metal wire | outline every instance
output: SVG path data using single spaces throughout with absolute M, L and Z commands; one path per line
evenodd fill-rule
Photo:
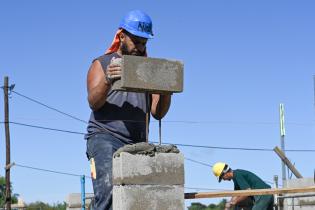
M 82 175 L 75 174 L 66 172 L 57 171 L 49 169 L 45 169 L 36 167 L 30 166 L 14 163 L 12 165 L 20 167 L 34 170 L 47 172 L 61 175 L 66 175 L 70 176 L 81 177 Z M 91 178 L 90 176 L 83 175 L 86 176 L 84 177 Z
M 36 100 L 24 95 L 13 90 L 12 91 L 12 92 L 24 98 L 40 105 L 57 112 L 61 114 L 69 117 L 73 119 L 84 123 L 87 124 L 88 122 L 84 120 L 78 118 L 70 114 L 68 114 L 64 112 L 50 106 L 38 101 L 39 100 Z

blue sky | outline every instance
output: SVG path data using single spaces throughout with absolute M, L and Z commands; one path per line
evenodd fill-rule
M 15 91 L 82 119 L 88 120 L 90 112 L 87 101 L 86 83 L 86 74 L 93 58 L 103 54 L 111 42 L 120 20 L 124 14 L 133 9 L 142 9 L 152 17 L 155 36 L 148 44 L 148 52 L 151 57 L 165 58 L 183 60 L 185 67 L 183 93 L 174 94 L 171 108 L 163 123 L 162 142 L 230 147 L 269 148 L 279 145 L 279 103 L 285 103 L 285 118 L 287 134 L 285 140 L 287 149 L 315 149 L 314 116 L 314 95 L 313 78 L 315 66 L 315 12 L 315 2 L 310 0 L 301 1 L 281 0 L 251 1 L 247 0 L 231 1 L 224 0 L 202 1 L 127 1 L 119 3 L 115 1 L 19 1 L 13 0 L 0 2 L 0 77 L 2 82 L 5 75 L 10 76 L 10 83 L 16 84 Z M 85 142 L 81 135 L 62 133 L 20 126 L 11 124 L 11 159 L 17 163 L 46 169 L 89 175 L 89 166 L 85 154 Z M 27 202 L 39 200 L 51 203 L 64 200 L 68 193 L 80 191 L 80 180 L 76 177 L 52 174 L 14 166 L 11 171 L 14 190 Z M 179 147 L 186 157 L 212 165 L 217 161 L 224 161 L 230 164 L 232 168 L 241 168 L 253 171 L 265 180 L 272 181 L 274 175 L 281 177 L 281 162 L 274 152 L 241 151 Z M 85 132 L 86 125 L 29 101 L 13 93 L 10 99 L 10 117 L 11 121 L 73 131 Z M 232 183 L 218 183 L 211 172 L 211 168 L 186 160 L 185 165 L 186 187 L 217 189 L 232 189 Z M 313 177 L 314 167 L 309 164 L 314 158 L 314 153 L 288 152 L 287 155 L 304 177 Z M 0 158 L 1 169 L 5 164 L 4 129 L 1 125 Z M 158 123 L 152 121 L 150 128 L 150 140 L 158 141 Z M 217 202 L 218 199 L 197 200 L 204 203 Z M 92 191 L 91 182 L 87 179 L 86 187 L 88 192 Z M 195 191 L 186 188 L 186 192 Z M 0 99 L 0 107 L 4 106 Z M 3 169 L 0 175 L 4 175 Z

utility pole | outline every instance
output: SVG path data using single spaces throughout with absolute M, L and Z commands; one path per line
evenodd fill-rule
M 284 143 L 285 132 L 284 115 L 284 104 L 281 103 L 279 108 L 280 110 L 280 137 L 281 149 L 285 155 L 285 141 Z M 282 185 L 285 186 L 286 176 L 286 167 L 284 162 L 282 160 Z
M 10 166 L 10 141 L 9 122 L 9 104 L 8 99 L 9 91 L 9 87 L 8 82 L 9 84 L 9 79 L 6 75 L 4 78 L 4 88 L 3 86 L 4 94 L 4 104 L 5 120 L 4 118 L 5 127 L 6 147 L 6 163 L 5 172 L 6 188 L 5 205 L 7 210 L 11 210 L 11 198 L 10 179 L 10 167 L 7 166 Z

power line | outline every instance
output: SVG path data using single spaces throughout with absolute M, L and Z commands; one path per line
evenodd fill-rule
M 11 167 L 13 166 L 17 166 L 19 167 L 31 169 L 41 171 L 53 173 L 58 174 L 73 176 L 80 177 L 83 175 L 81 175 L 65 172 L 62 172 L 53 170 L 40 168 L 31 166 L 24 165 L 13 162 Z M 212 165 L 208 164 L 198 161 L 189 158 L 185 158 L 185 159 L 195 163 L 203 165 L 208 167 L 212 167 Z M 202 188 L 189 188 L 191 189 L 211 190 L 219 190 L 221 189 L 216 189 Z M 272 184 L 272 182 L 266 181 L 264 182 L 267 182 Z M 91 178 L 90 176 L 86 176 L 86 177 Z M 189 189 L 188 187 L 184 187 L 188 189 Z
M 20 125 L 31 127 L 35 128 L 46 129 L 54 131 L 65 132 L 70 133 L 81 134 L 85 134 L 83 133 L 77 132 L 64 130 L 56 129 L 49 128 L 40 126 L 37 126 L 25 124 L 21 123 L 11 122 L 9 123 Z M 190 158 L 184 158 L 187 160 L 204 166 L 211 167 L 212 167 L 212 165 L 205 163 L 195 160 L 194 160 Z M 174 144 L 178 146 L 180 144 Z M 0 123 L 4 123 L 2 122 L 0 122 Z M 157 142 L 152 142 L 155 143 Z M 167 144 L 169 143 L 164 143 Z
M 177 146 L 187 147 L 204 148 L 211 149 L 215 149 L 232 150 L 239 150 L 256 151 L 273 151 L 273 149 L 261 148 L 251 148 L 235 147 L 229 147 L 213 146 L 197 145 L 186 144 L 182 144 L 176 143 L 177 144 L 171 143 L 166 143 L 166 142 L 163 144 L 173 144 Z M 288 151 L 287 149 L 286 151 Z
M 71 173 L 58 171 L 47 169 L 40 168 L 36 167 L 30 166 L 14 163 L 11 165 L 16 166 L 29 169 L 40 171 L 46 172 L 53 173 L 61 175 L 66 175 L 70 176 L 81 177 L 82 175 L 75 174 Z M 86 176 L 84 177 L 91 178 L 90 176 Z
M 273 152 L 273 149 L 261 148 L 254 148 L 236 147 L 230 147 L 212 146 L 199 145 L 183 144 L 165 143 L 167 142 L 163 143 L 166 144 L 173 144 L 177 146 L 190 147 L 201 148 L 214 149 L 231 150 L 251 151 L 264 151 Z M 315 152 L 315 150 L 313 149 L 287 149 L 284 151 L 289 152 Z
M 254 125 L 252 124 L 259 125 L 277 125 L 280 123 L 276 122 L 267 122 L 251 121 L 245 122 L 247 121 L 202 121 L 184 120 L 163 120 L 163 123 L 175 123 L 194 124 L 222 124 L 243 125 Z M 314 126 L 315 124 L 313 123 L 308 123 L 290 122 L 286 122 L 287 125 L 304 126 Z
M 275 122 L 261 122 L 255 121 L 257 122 L 235 121 L 203 121 L 183 120 L 164 120 L 163 123 L 174 123 L 195 124 L 238 124 L 238 125 L 242 124 L 251 125 L 255 124 L 268 125 L 276 125 L 279 123 Z M 64 112 L 58 109 L 43 103 L 39 101 L 27 96 L 13 90 L 10 91 L 26 99 L 45 107 L 52 110 L 69 117 L 78 121 L 82 122 L 86 124 L 89 123 L 85 120 L 83 120 L 73 115 Z M 303 126 L 312 126 L 315 124 L 313 123 L 305 123 L 287 122 L 286 124 L 290 125 Z M 116 121 L 132 122 L 137 122 L 135 123 L 142 122 L 146 122 L 143 120 L 144 121 L 130 120 L 126 120 L 120 119 L 122 120 L 118 120 Z M 115 121 L 117 120 L 98 120 L 101 121 Z M 152 121 L 153 123 L 156 121 Z
M 174 123 L 193 124 L 254 124 L 256 123 L 250 122 L 238 122 L 220 121 L 178 121 L 166 120 L 162 120 L 163 123 Z M 117 119 L 116 120 L 112 119 L 107 120 L 105 119 L 99 119 L 96 121 L 101 122 L 110 122 L 117 121 L 130 122 L 141 123 L 145 123 L 145 120 L 135 120 Z M 23 118 L 23 117 L 19 119 L 34 120 L 59 120 L 57 119 L 39 118 Z M 276 123 L 258 122 L 256 124 L 276 124 Z M 156 120 L 153 120 L 149 123 L 157 123 L 160 121 Z M 15 118 L 18 119 L 20 118 Z
M 56 131 L 61 132 L 74 134 L 85 135 L 85 133 L 73 131 L 66 130 L 60 129 L 51 128 L 47 127 L 40 126 L 28 124 L 16 122 L 10 122 L 8 123 L 13 124 L 23 126 L 35 128 L 40 129 L 48 130 L 52 131 Z
M 207 188 L 193 187 L 183 187 L 186 189 L 202 190 L 217 191 L 232 191 L 234 190 L 224 189 L 215 189 Z
M 286 149 L 283 151 L 288 152 L 315 152 L 315 150 L 311 149 Z
M 82 122 L 86 124 L 88 124 L 88 122 L 79 118 L 75 116 L 64 112 L 59 110 L 59 109 L 53 107 L 43 103 L 39 101 L 27 96 L 12 90 L 12 92 L 22 97 L 35 103 L 40 105 L 57 112 L 61 114 L 69 117 L 78 121 Z M 100 121 L 105 121 L 103 122 L 112 121 L 116 121 L 133 122 L 137 123 L 141 122 L 145 123 L 145 121 L 130 120 L 126 120 L 120 119 L 122 120 L 117 119 L 119 120 L 97 120 Z
M 273 122 L 250 122 L 230 121 L 194 121 L 184 120 L 180 121 L 176 120 L 163 120 L 162 118 L 162 122 L 171 124 L 173 123 L 192 124 L 222 124 L 241 125 L 260 125 L 258 124 L 265 125 L 276 125 L 279 123 Z M 130 122 L 141 123 L 145 123 L 145 120 L 127 120 L 123 119 L 111 120 L 113 119 L 108 120 L 104 119 L 102 120 L 98 119 L 99 122 L 108 122 L 117 121 Z M 32 120 L 37 120 L 35 121 L 42 120 L 61 120 L 57 118 L 42 118 L 20 117 L 16 117 L 13 119 Z M 285 123 L 288 125 L 303 126 L 314 126 L 315 124 L 313 123 L 306 123 L 290 122 Z M 159 121 L 157 120 L 151 119 L 153 120 L 149 123 L 159 123 Z
M 216 146 L 196 145 L 187 144 L 173 143 L 165 142 L 162 144 L 170 145 L 168 144 L 172 144 L 178 146 L 186 147 L 199 148 L 212 149 L 231 150 L 250 151 L 262 151 L 273 152 L 273 149 L 261 148 L 255 148 L 235 147 L 228 147 Z M 86 133 L 74 131 L 59 129 L 46 127 L 28 124 L 16 122 L 8 122 L 12 124 L 18 125 L 35 128 L 39 129 L 43 129 L 47 130 L 54 131 L 69 133 L 83 135 L 87 134 Z M 287 149 L 284 151 L 289 152 L 315 152 L 315 150 L 313 149 Z M 159 142 L 151 141 L 149 142 L 157 144 Z M 1 123 L 6 123 L 4 122 L 0 122 Z
M 48 169 L 46 169 L 30 166 L 14 163 L 13 161 L 12 166 L 16 166 L 18 167 L 30 169 L 39 171 L 52 173 L 62 175 L 73 176 L 77 177 L 81 177 L 82 175 L 70 173 L 68 172 L 64 172 Z M 186 189 L 204 190 L 212 190 L 210 191 L 219 190 L 227 190 L 225 189 L 212 189 L 208 188 L 190 187 L 183 187 Z M 201 162 L 190 159 L 188 158 L 184 158 L 186 159 L 193 162 L 201 164 L 206 166 L 210 166 L 212 165 L 205 164 Z M 86 175 L 84 176 L 91 179 L 91 177 Z M 274 183 L 267 181 L 266 181 L 264 181 L 272 184 Z
M 18 167 L 30 169 L 39 171 L 52 173 L 62 175 L 73 176 L 77 177 L 81 177 L 82 175 L 70 173 L 68 172 L 63 172 L 49 169 L 45 169 L 31 166 L 26 165 L 18 164 L 14 162 L 13 161 L 12 166 L 16 166 Z M 227 190 L 225 189 L 213 189 L 209 188 L 191 187 L 183 187 L 186 189 L 204 190 L 209 190 L 213 191 L 218 190 Z M 207 166 L 211 166 L 210 165 L 202 163 L 198 161 L 193 160 L 188 158 L 184 158 L 186 159 L 196 163 L 202 164 Z M 92 177 L 88 176 L 84 175 L 86 176 L 85 177 L 90 178 Z M 271 183 L 272 185 L 272 182 L 266 181 L 265 182 Z
M 12 92 L 20 96 L 33 102 L 43 106 L 47 108 L 52 110 L 69 117 L 76 120 L 84 123 L 87 124 L 88 122 L 86 121 L 76 117 L 70 114 L 68 114 L 64 112 L 50 106 L 38 101 L 39 100 L 36 100 L 22 94 L 12 90 Z
M 212 167 L 212 165 L 208 164 L 198 161 L 188 158 L 184 158 L 187 160 L 201 165 L 209 167 Z
M 143 120 L 126 120 L 122 119 L 112 120 L 99 120 L 99 119 L 96 121 L 101 122 L 108 122 L 119 121 L 128 122 L 141 123 L 145 123 L 145 121 Z M 34 118 L 16 117 L 13 119 L 29 120 L 39 121 L 40 120 L 59 120 L 61 119 L 47 118 Z M 156 123 L 159 121 L 154 121 L 151 123 Z

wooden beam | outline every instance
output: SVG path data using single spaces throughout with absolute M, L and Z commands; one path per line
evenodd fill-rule
M 285 155 L 283 151 L 280 148 L 276 147 L 275 146 L 274 150 L 278 155 L 283 162 L 283 164 L 284 162 L 296 177 L 297 178 L 303 178 L 302 176 L 294 166 Z
M 265 189 L 245 190 L 229 191 L 213 192 L 189 193 L 185 193 L 185 199 L 209 198 L 222 197 L 244 196 L 265 195 L 273 194 L 294 193 L 300 193 L 315 192 L 315 186 L 310 186 L 312 187 L 294 188 L 281 188 L 275 189 L 273 188 L 269 189 Z
M 10 163 L 10 139 L 9 120 L 9 101 L 8 97 L 9 93 L 9 79 L 6 75 L 4 78 L 4 88 L 3 86 L 4 94 L 4 110 L 5 120 L 4 118 L 5 126 L 6 148 L 6 165 L 7 167 Z M 5 199 L 5 206 L 7 210 L 11 210 L 11 204 L 12 200 L 11 196 L 10 179 L 10 168 L 6 168 L 5 173 L 6 186 Z

